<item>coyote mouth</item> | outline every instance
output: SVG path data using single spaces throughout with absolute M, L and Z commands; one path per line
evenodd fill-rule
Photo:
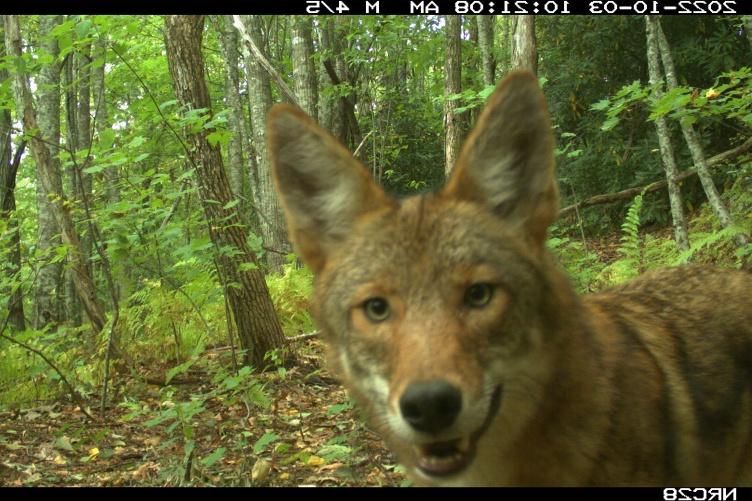
M 488 412 L 484 421 L 480 428 L 468 436 L 451 440 L 422 444 L 414 447 L 414 451 L 417 457 L 417 468 L 426 475 L 436 477 L 442 477 L 456 474 L 468 467 L 475 457 L 477 441 L 487 430 L 497 413 L 500 406 L 502 391 L 501 386 L 497 386 L 492 397 Z

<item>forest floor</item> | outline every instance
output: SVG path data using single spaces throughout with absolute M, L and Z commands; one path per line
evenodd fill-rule
M 196 373 L 171 381 L 175 391 L 167 400 L 159 385 L 144 383 L 152 378 L 140 376 L 128 382 L 131 404 L 114 406 L 106 411 L 106 420 L 93 421 L 75 405 L 58 403 L 0 413 L 0 486 L 163 486 L 167 485 L 230 486 L 404 486 L 405 479 L 394 459 L 377 435 L 367 428 L 349 401 L 345 391 L 323 368 L 320 341 L 312 338 L 299 351 L 298 363 L 282 376 L 274 371 L 254 376 L 268 399 L 268 406 L 249 405 L 247 399 L 196 398 L 208 394 L 211 379 Z M 163 410 L 182 408 L 183 420 Z M 138 400 L 134 400 L 136 386 L 140 389 Z M 97 415 L 96 409 L 88 409 L 88 414 Z M 190 403 L 198 400 L 200 404 L 192 408 Z

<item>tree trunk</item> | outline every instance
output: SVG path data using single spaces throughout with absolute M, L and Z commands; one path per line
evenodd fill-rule
M 95 66 L 92 70 L 92 88 L 94 107 L 94 118 L 95 122 L 94 129 L 99 137 L 110 128 L 109 117 L 109 112 L 106 99 L 105 65 L 107 62 L 107 36 L 103 32 L 97 39 L 95 43 L 93 56 L 97 60 L 102 58 L 102 63 Z M 107 199 L 108 203 L 118 203 L 121 199 L 119 185 L 119 178 L 117 167 L 112 166 L 105 169 L 103 172 L 104 183 L 106 187 Z
M 256 257 L 247 246 L 245 232 L 242 228 L 236 207 L 226 208 L 233 196 L 225 173 L 219 147 L 212 147 L 206 139 L 207 131 L 202 131 L 188 135 L 192 147 L 189 152 L 189 157 L 195 168 L 199 192 L 207 222 L 210 236 L 217 249 L 236 249 L 231 253 L 222 253 L 217 256 L 220 278 L 227 285 L 226 292 L 242 346 L 246 351 L 246 360 L 258 368 L 264 367 L 264 355 L 270 350 L 281 348 L 284 344 L 284 337 L 261 271 L 257 266 L 248 270 L 249 265 L 258 263 Z M 204 16 L 167 16 L 165 21 L 168 66 L 179 103 L 185 107 L 210 109 L 210 100 L 205 80 L 201 43 L 204 20 Z
M 240 93 L 239 64 L 238 33 L 233 26 L 232 15 L 223 15 L 220 21 L 220 38 L 224 55 L 225 75 L 225 93 L 226 105 L 231 111 L 228 121 L 229 128 L 233 133 L 228 145 L 228 176 L 233 192 L 239 200 L 241 219 L 249 222 L 252 209 L 248 196 L 249 172 L 244 159 L 244 141 L 247 133 L 242 125 L 245 121 Z
M 104 310 L 98 300 L 95 287 L 87 268 L 80 241 L 74 227 L 69 205 L 63 193 L 60 171 L 54 169 L 49 148 L 43 139 L 37 135 L 31 138 L 31 149 L 37 171 L 45 192 L 54 195 L 53 212 L 64 243 L 68 246 L 71 259 L 71 268 L 76 290 L 94 330 L 100 333 L 106 322 Z M 14 93 L 19 111 L 22 116 L 24 132 L 29 135 L 34 131 L 38 131 L 39 127 L 27 76 L 23 71 L 17 71 L 14 80 Z M 17 16 L 4 16 L 6 49 L 11 57 L 22 58 L 21 37 Z
M 725 229 L 733 225 L 731 215 L 723 202 L 711 176 L 707 163 L 699 135 L 687 118 L 681 118 L 680 124 L 683 135 L 688 146 L 698 175 L 711 207 Z M 670 49 L 658 18 L 654 16 L 649 16 L 648 22 L 652 24 L 656 35 L 669 91 L 679 86 Z M 749 238 L 744 234 L 738 234 L 735 239 L 738 246 L 743 246 L 747 244 Z
M 535 32 L 535 17 L 528 15 L 514 16 L 513 22 L 512 35 L 511 60 L 511 69 L 517 69 L 526 68 L 537 74 L 537 66 L 538 62 L 537 47 Z
M 678 170 L 669 130 L 665 117 L 661 117 L 656 120 L 656 126 L 660 150 L 666 178 L 675 238 L 678 249 L 682 251 L 689 249 L 689 241 L 680 186 L 677 180 Z M 661 75 L 657 40 L 655 30 L 650 18 L 646 16 L 647 55 L 649 75 L 649 81 L 651 85 L 662 84 L 654 91 L 653 100 L 659 100 L 662 95 L 663 79 Z
M 336 111 L 338 100 L 333 97 L 329 92 L 333 84 L 334 84 L 324 66 L 324 57 L 319 59 L 319 78 L 318 89 L 319 93 L 318 104 L 318 121 L 321 126 L 332 133 L 336 137 L 340 138 L 340 136 L 334 132 L 333 122 Z M 332 28 L 333 18 L 324 16 L 317 19 L 320 53 L 331 53 L 332 49 Z
M 15 187 L 17 171 L 20 160 L 19 150 L 13 156 L 11 134 L 12 123 L 10 111 L 6 109 L 0 109 L 0 219 L 7 221 L 7 227 L 2 229 L 8 236 L 6 240 L 7 249 L 0 249 L 0 256 L 3 256 L 3 270 L 7 277 L 8 287 L 3 287 L 0 293 L 8 299 L 8 323 L 15 331 L 21 331 L 25 329 L 25 319 L 23 307 L 23 298 L 18 277 L 18 273 L 21 268 L 20 235 L 16 215 Z M 0 66 L 0 81 L 5 81 L 8 77 L 8 71 Z M 5 47 L 0 45 L 0 60 L 5 57 Z
M 317 92 L 317 80 L 313 60 L 312 27 L 312 21 L 310 17 L 304 16 L 298 16 L 293 19 L 292 32 L 292 49 L 293 83 L 295 95 L 299 106 L 312 117 L 317 117 L 318 113 Z
M 249 56 L 244 48 L 248 82 L 254 145 L 256 156 L 255 161 L 257 172 L 258 183 L 254 191 L 254 201 L 259 216 L 261 233 L 265 246 L 274 250 L 266 253 L 266 263 L 270 271 L 279 271 L 285 262 L 285 254 L 292 251 L 287 239 L 284 217 L 272 183 L 271 168 L 266 147 L 265 126 L 267 113 L 272 104 L 272 99 L 269 76 L 257 59 Z M 263 51 L 259 44 L 262 39 L 261 20 L 258 16 L 244 16 L 243 22 L 247 32 L 259 49 Z
M 478 27 L 478 41 L 481 57 L 481 62 L 483 73 L 483 81 L 486 86 L 495 85 L 495 69 L 496 63 L 494 53 L 494 30 L 495 16 L 488 16 L 480 15 L 476 16 Z
M 42 66 L 39 77 L 38 100 L 39 105 L 38 118 L 41 136 L 50 151 L 51 170 L 61 172 L 59 157 L 60 131 L 60 74 L 59 51 L 57 39 L 51 35 L 52 30 L 63 22 L 62 16 L 40 16 L 40 38 L 46 40 L 45 51 L 53 57 L 50 63 Z M 65 283 L 62 263 L 56 262 L 39 266 L 34 294 L 34 308 L 32 318 L 32 323 L 35 329 L 40 329 L 50 323 L 57 324 L 65 319 Z M 37 168 L 36 196 L 38 215 L 37 245 L 42 256 L 51 257 L 53 250 L 61 245 L 60 231 L 55 220 L 54 207 L 43 185 Z
M 77 152 L 79 148 L 79 128 L 77 123 L 78 115 L 76 107 L 77 97 L 75 77 L 75 55 L 71 51 L 65 59 L 63 65 L 63 86 L 65 90 L 65 113 L 67 129 L 66 145 L 69 152 Z M 82 306 L 76 291 L 74 273 L 71 268 L 64 271 L 66 287 L 65 298 L 65 310 L 68 318 L 74 326 L 80 326 L 82 322 Z M 79 191 L 76 169 L 71 165 L 66 169 L 67 189 L 72 202 L 78 199 Z M 88 272 L 88 259 L 89 253 L 85 252 L 87 248 L 85 242 L 81 242 L 82 255 Z M 79 219 L 77 211 L 71 210 L 71 216 L 76 223 Z
M 445 174 L 448 179 L 460 152 L 462 137 L 462 122 L 460 117 L 456 112 L 458 101 L 449 99 L 450 95 L 461 93 L 461 55 L 460 50 L 461 20 L 460 16 L 445 16 L 446 32 L 445 42 L 446 54 L 445 63 L 444 116 L 445 138 Z
M 333 86 L 339 85 L 343 81 L 347 81 L 347 65 L 342 54 L 341 33 L 337 28 L 345 22 L 344 18 L 338 17 L 332 17 L 326 25 L 326 36 L 321 41 L 326 43 L 325 47 L 331 55 L 329 59 L 324 61 L 325 69 Z M 347 124 L 344 98 L 335 99 L 331 121 L 331 132 L 337 138 L 346 146 L 350 146 L 349 130 Z

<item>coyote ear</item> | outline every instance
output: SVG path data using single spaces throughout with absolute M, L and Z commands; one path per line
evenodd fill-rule
M 446 195 L 484 204 L 540 245 L 545 241 L 547 228 L 558 215 L 558 191 L 554 174 L 554 142 L 544 97 L 535 76 L 527 71 L 515 71 L 499 84 L 465 144 L 444 191 Z
M 288 105 L 276 105 L 270 111 L 267 123 L 267 135 L 274 182 L 286 214 L 290 238 L 300 256 L 316 272 L 323 267 L 332 248 L 341 241 L 351 228 L 356 218 L 387 203 L 386 195 L 370 178 L 367 168 L 359 162 L 334 138 L 300 110 Z

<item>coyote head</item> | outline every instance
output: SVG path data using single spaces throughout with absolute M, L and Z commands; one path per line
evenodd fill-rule
M 554 379 L 550 331 L 567 314 L 553 290 L 569 290 L 543 250 L 548 227 L 558 212 L 558 194 L 554 176 L 553 139 L 545 102 L 534 74 L 516 71 L 499 85 L 471 133 L 443 190 L 402 200 L 391 199 L 370 177 L 368 169 L 302 111 L 287 105 L 275 105 L 268 118 L 268 135 L 275 182 L 286 212 L 290 235 L 299 255 L 316 274 L 315 315 L 329 348 L 329 359 L 354 396 L 414 478 L 423 483 L 485 483 L 496 474 L 491 456 L 523 436 L 527 421 L 540 412 L 544 384 Z

